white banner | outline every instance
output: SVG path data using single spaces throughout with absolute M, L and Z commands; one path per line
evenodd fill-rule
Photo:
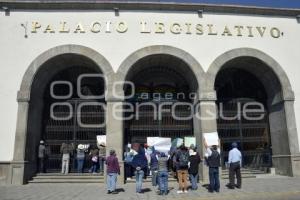
M 106 135 L 97 135 L 97 144 L 100 145 L 101 143 L 105 143 L 106 146 Z
M 208 146 L 217 145 L 219 144 L 219 140 L 218 133 L 216 132 L 212 132 L 210 133 L 204 133 L 204 138 Z
M 170 151 L 171 145 L 171 138 L 154 137 L 147 137 L 147 144 L 150 146 L 154 146 L 157 151 L 166 153 L 166 154 Z
M 196 147 L 196 138 L 194 137 L 184 137 L 184 142 L 185 146 L 189 148 L 192 144 L 193 145 Z

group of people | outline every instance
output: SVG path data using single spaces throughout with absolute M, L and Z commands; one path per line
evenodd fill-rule
M 144 145 L 140 145 L 133 149 L 127 148 L 124 154 L 125 172 L 125 177 L 128 181 L 135 174 L 136 186 L 136 193 L 143 193 L 142 187 L 143 181 L 148 175 L 152 175 L 152 184 L 154 187 L 158 186 L 158 195 L 168 195 L 168 184 L 169 172 L 172 171 L 174 176 L 178 182 L 178 194 L 188 192 L 188 179 L 190 183 L 191 190 L 197 190 L 199 178 L 199 165 L 202 160 L 194 144 L 188 148 L 182 145 L 176 149 L 172 149 L 167 153 L 158 151 L 153 147 L 148 147 Z M 120 168 L 118 159 L 115 150 L 111 150 L 106 158 L 106 149 L 105 144 L 101 143 L 98 147 L 91 147 L 88 154 L 92 162 L 92 166 L 90 172 L 95 173 L 99 164 L 100 171 L 104 169 L 104 162 L 107 166 L 106 170 L 107 178 L 107 188 L 108 194 L 117 194 L 116 189 L 117 177 L 120 173 Z M 204 160 L 209 169 L 209 181 L 208 192 L 220 192 L 219 169 L 221 165 L 221 158 L 219 145 L 208 146 L 204 140 L 205 149 L 206 149 Z M 228 189 L 241 188 L 241 173 L 240 169 L 242 165 L 242 156 L 237 147 L 237 143 L 234 142 L 228 158 L 229 170 L 229 182 L 227 185 Z M 74 151 L 74 145 L 63 143 L 60 150 L 62 154 L 62 173 L 68 173 L 70 156 Z M 85 157 L 87 152 L 83 145 L 79 144 L 76 150 L 77 166 L 77 172 L 82 173 Z M 42 170 L 44 169 L 45 146 L 42 140 L 39 146 L 39 169 Z M 237 178 L 237 182 L 235 185 L 235 175 Z
M 73 143 L 62 143 L 61 148 L 60 146 L 61 160 L 61 173 L 63 174 L 67 174 L 69 173 L 70 165 L 70 160 L 71 156 L 74 156 L 74 151 L 76 151 L 76 155 L 75 156 L 77 163 L 77 172 L 79 173 L 83 173 L 84 171 L 84 166 L 85 162 L 90 160 L 91 166 L 89 170 L 90 173 L 97 173 L 98 171 L 103 174 L 104 169 L 104 165 L 106 154 L 106 147 L 105 143 L 101 143 L 94 146 L 93 145 L 88 147 L 88 149 L 85 145 L 81 144 L 80 144 L 75 148 Z M 45 163 L 48 155 L 46 146 L 43 140 L 41 140 L 38 149 L 38 170 L 41 174 L 46 172 L 46 167 Z

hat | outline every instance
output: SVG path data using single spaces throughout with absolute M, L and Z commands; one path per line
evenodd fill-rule
M 44 141 L 42 140 L 41 139 L 40 144 L 44 144 Z
M 101 141 L 100 146 L 106 146 L 106 145 L 103 141 L 102 143 Z
M 83 144 L 79 144 L 78 147 L 78 149 L 84 149 L 84 145 Z
M 234 142 L 231 144 L 232 148 L 237 148 L 237 146 L 238 146 L 236 142 Z
M 115 150 L 111 149 L 110 151 L 110 155 L 111 155 L 115 154 Z

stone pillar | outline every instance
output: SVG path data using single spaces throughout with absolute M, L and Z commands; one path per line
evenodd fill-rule
M 15 136 L 14 153 L 13 160 L 11 166 L 11 171 L 10 169 L 11 174 L 9 182 L 14 185 L 20 185 L 24 184 L 25 166 L 25 151 L 26 145 L 27 127 L 28 119 L 29 101 L 29 97 L 28 93 L 22 93 L 18 92 L 18 110 L 17 117 L 16 132 Z
M 111 149 L 115 149 L 118 158 L 121 169 L 121 173 L 118 177 L 118 185 L 120 185 L 124 184 L 124 172 L 123 151 L 123 145 L 124 147 L 123 140 L 123 101 L 121 100 L 113 100 L 115 101 L 108 100 L 107 102 L 106 117 L 106 135 L 107 151 L 107 155 Z
M 198 119 L 200 116 L 200 124 L 197 126 L 200 126 L 201 130 L 201 134 L 199 134 L 196 138 L 197 144 L 202 144 L 198 147 L 199 149 L 203 159 L 204 157 L 205 149 L 203 141 L 203 134 L 205 133 L 216 132 L 217 130 L 217 121 L 216 123 L 217 110 L 215 102 L 216 100 L 216 96 L 215 91 L 210 91 L 212 92 L 205 92 L 200 94 L 200 98 L 198 103 L 197 110 L 199 113 Z M 209 181 L 208 171 L 208 167 L 204 165 L 204 162 L 201 163 L 200 171 L 200 175 L 201 179 L 204 183 L 208 183 Z
M 291 170 L 290 175 L 296 177 L 300 177 L 300 159 L 299 146 L 297 129 L 296 124 L 294 109 L 294 99 L 290 100 L 285 100 L 284 103 L 285 113 L 287 129 L 288 134 L 289 146 L 290 151 L 291 155 L 290 160 L 291 158 Z

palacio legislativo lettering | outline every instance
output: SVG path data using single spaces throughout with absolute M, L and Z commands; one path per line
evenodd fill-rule
M 140 21 L 136 23 L 140 34 L 162 34 L 169 33 L 178 35 L 179 34 L 184 34 L 189 35 L 193 34 L 201 36 L 201 35 L 224 36 L 247 37 L 264 37 L 279 38 L 283 36 L 283 32 L 279 28 L 275 27 L 261 26 L 239 25 L 219 25 L 208 23 L 191 23 L 187 22 L 183 23 L 173 22 L 174 23 Z M 53 34 L 57 33 L 62 34 L 82 34 L 90 32 L 96 34 L 108 34 L 113 32 L 122 34 L 126 33 L 130 31 L 130 26 L 124 21 L 115 22 L 109 21 L 99 22 L 101 21 L 94 21 L 90 23 L 86 24 L 81 22 L 74 23 L 70 23 L 66 21 L 62 21 L 55 23 L 44 23 L 37 21 L 31 21 L 31 28 L 30 32 L 33 34 Z

